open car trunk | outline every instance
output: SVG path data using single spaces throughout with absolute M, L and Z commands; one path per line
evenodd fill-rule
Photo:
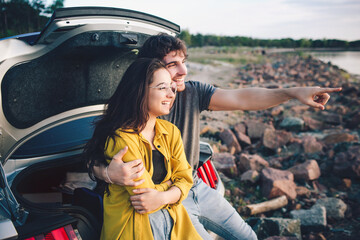
M 166 20 L 151 15 L 124 9 L 85 7 L 56 10 L 43 32 L 0 40 L 0 79 L 1 83 L 0 140 L 0 239 L 82 239 L 86 240 L 99 239 L 102 225 L 102 191 L 89 177 L 81 157 L 84 145 L 92 135 L 94 119 L 103 113 L 104 105 L 116 89 L 126 69 L 137 57 L 138 50 L 148 37 L 161 33 L 169 34 L 174 36 L 180 32 L 179 26 Z M 212 155 L 212 148 L 203 142 L 200 146 L 200 164 L 197 174 L 209 186 L 224 194 L 224 187 L 214 167 L 209 159 Z
M 78 239 L 99 239 L 102 222 L 102 203 L 99 195 L 84 194 L 83 190 L 91 180 L 84 183 L 84 180 L 87 173 L 83 166 L 80 156 L 67 157 L 69 158 L 52 160 L 34 164 L 20 172 L 14 179 L 11 188 L 14 195 L 22 207 L 29 212 L 29 216 L 25 225 L 17 227 L 19 239 L 24 239 L 47 233 L 65 226 L 71 225 Z M 75 174 L 77 177 L 70 179 Z M 79 179 L 83 181 L 73 181 Z
M 36 239 L 48 239 L 47 234 L 64 234 L 69 238 L 54 238 L 57 239 L 99 239 L 102 220 L 102 197 L 87 189 L 93 187 L 81 160 L 81 153 L 84 145 L 92 134 L 92 123 L 95 117 L 101 115 L 105 104 L 115 90 L 125 70 L 137 56 L 138 50 L 149 36 L 164 33 L 174 36 L 180 32 L 179 26 L 164 19 L 144 13 L 123 9 L 94 7 L 71 8 L 57 9 L 42 32 L 11 37 L 0 41 L 0 79 L 1 83 L 0 140 L 0 239 Z

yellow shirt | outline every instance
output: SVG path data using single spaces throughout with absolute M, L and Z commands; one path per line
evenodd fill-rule
M 148 214 L 140 214 L 135 211 L 129 200 L 130 195 L 134 195 L 132 190 L 136 188 L 153 188 L 159 191 L 165 191 L 170 188 L 165 182 L 171 179 L 173 186 L 178 187 L 181 191 L 181 197 L 177 203 L 161 207 L 153 212 L 166 207 L 174 223 L 171 234 L 171 240 L 196 239 L 201 239 L 194 227 L 181 201 L 186 198 L 193 183 L 191 166 L 187 163 L 180 132 L 176 126 L 164 120 L 157 119 L 155 126 L 155 135 L 153 143 L 157 150 L 162 153 L 165 159 L 165 165 L 167 173 L 162 183 L 158 184 L 154 184 L 152 180 L 153 169 L 152 158 L 152 148 L 148 141 L 140 134 L 122 132 L 117 130 L 119 137 L 115 137 L 115 143 L 110 137 L 106 145 L 105 154 L 111 158 L 121 149 L 128 145 L 128 150 L 123 159 L 124 163 L 138 159 L 142 159 L 146 170 L 139 179 L 145 179 L 144 183 L 136 187 L 126 187 L 113 184 L 109 184 L 110 195 L 104 194 L 104 221 L 101 235 L 101 239 L 106 240 L 111 240 L 122 239 L 127 240 L 136 239 L 140 240 L 149 239 L 153 239 L 152 232 L 148 216 Z

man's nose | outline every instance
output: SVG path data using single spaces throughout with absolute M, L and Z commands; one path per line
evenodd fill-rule
M 187 68 L 185 63 L 184 63 L 180 65 L 179 64 L 178 74 L 181 75 L 187 75 Z

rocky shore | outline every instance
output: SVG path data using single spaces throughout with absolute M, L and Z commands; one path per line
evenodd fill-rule
M 202 114 L 202 139 L 211 143 L 215 151 L 214 162 L 226 187 L 226 197 L 253 228 L 260 239 L 360 239 L 360 144 L 359 140 L 360 112 L 360 77 L 352 75 L 332 65 L 302 54 L 268 53 L 259 49 L 242 53 L 253 59 L 261 56 L 261 62 L 242 64 L 227 64 L 215 60 L 206 65 L 191 62 L 191 51 L 189 62 L 189 78 L 214 84 L 223 88 L 239 88 L 252 87 L 281 88 L 301 86 L 343 87 L 343 92 L 333 94 L 324 111 L 311 108 L 293 100 L 276 107 L 264 111 L 208 112 Z

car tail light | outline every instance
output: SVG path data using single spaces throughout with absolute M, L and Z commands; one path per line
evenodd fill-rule
M 79 235 L 79 239 L 72 226 L 73 225 L 66 225 L 66 226 L 53 230 L 45 234 L 41 234 L 34 237 L 31 237 L 24 240 L 81 240 L 81 238 Z
M 215 189 L 218 182 L 218 179 L 214 169 L 214 167 L 211 161 L 209 160 L 208 160 L 201 166 L 198 168 L 197 173 L 198 177 L 202 179 L 208 186 Z

